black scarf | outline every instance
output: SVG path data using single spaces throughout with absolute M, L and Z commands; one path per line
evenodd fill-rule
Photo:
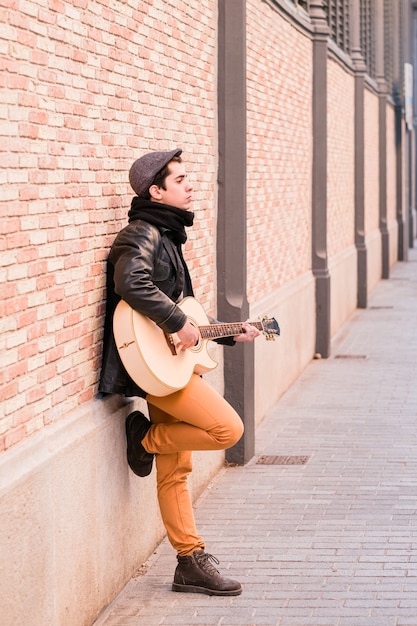
M 159 227 L 165 228 L 172 232 L 172 239 L 176 245 L 183 244 L 188 239 L 184 228 L 193 225 L 194 213 L 192 212 L 172 206 L 144 199 L 138 197 L 134 197 L 131 204 L 131 208 L 128 214 L 129 222 L 140 219 Z
M 180 259 L 184 269 L 185 279 L 185 288 L 184 295 L 194 295 L 189 271 L 182 252 L 182 244 L 186 242 L 187 238 L 185 227 L 193 225 L 194 213 L 190 211 L 178 208 L 173 206 L 155 202 L 137 197 L 133 197 L 131 205 L 131 208 L 128 214 L 129 223 L 136 220 L 141 219 L 153 225 L 167 229 L 170 233 L 171 238 L 177 248 Z

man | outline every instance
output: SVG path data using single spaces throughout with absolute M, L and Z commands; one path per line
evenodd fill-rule
M 137 410 L 126 418 L 127 457 L 130 468 L 140 477 L 151 473 L 154 457 L 156 461 L 158 498 L 162 518 L 169 540 L 176 551 L 178 563 L 174 574 L 173 591 L 198 592 L 210 595 L 239 595 L 242 590 L 239 582 L 222 577 L 212 563 L 218 563 L 216 558 L 205 552 L 204 542 L 196 530 L 191 500 L 187 485 L 187 478 L 192 468 L 192 450 L 219 450 L 233 446 L 242 437 L 243 425 L 239 416 L 227 402 L 199 376 L 194 374 L 185 388 L 163 397 L 146 394 L 128 375 L 119 358 L 112 331 L 112 317 L 116 305 L 121 298 L 134 309 L 152 320 L 167 334 L 176 333 L 179 340 L 177 351 L 192 348 L 199 339 L 199 332 L 189 321 L 177 303 L 184 297 L 193 294 L 190 276 L 182 254 L 182 245 L 187 239 L 185 228 L 193 224 L 194 215 L 190 210 L 193 198 L 192 191 L 181 156 L 182 150 L 148 153 L 134 162 L 129 173 L 130 184 L 137 195 L 132 201 L 128 225 L 117 235 L 109 254 L 107 280 L 107 308 L 100 392 L 145 397 L 151 420 Z M 260 332 L 254 327 L 245 322 L 237 337 L 217 341 L 227 344 L 252 341 Z

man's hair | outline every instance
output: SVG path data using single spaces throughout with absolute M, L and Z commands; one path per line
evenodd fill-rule
M 149 186 L 147 190 L 142 193 L 139 197 L 143 199 L 150 200 L 151 198 L 149 191 L 149 188 L 154 185 L 158 186 L 165 190 L 166 190 L 165 181 L 166 177 L 170 174 L 169 166 L 171 162 L 177 162 L 181 164 L 182 160 L 181 156 L 174 156 L 169 163 L 164 166 L 155 176 Z

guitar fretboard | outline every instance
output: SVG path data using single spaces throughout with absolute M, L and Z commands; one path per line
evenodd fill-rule
M 243 332 L 242 322 L 236 323 L 230 323 L 226 324 L 222 323 L 217 323 L 203 326 L 199 326 L 198 328 L 203 339 L 213 339 L 238 335 Z M 250 324 L 262 332 L 263 326 L 261 322 L 250 322 Z

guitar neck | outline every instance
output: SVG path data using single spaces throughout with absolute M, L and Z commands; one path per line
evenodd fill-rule
M 199 326 L 198 328 L 203 339 L 214 339 L 239 335 L 243 332 L 243 327 L 241 321 L 236 323 L 216 323 L 208 325 Z M 250 324 L 262 332 L 263 326 L 261 322 L 250 322 Z

